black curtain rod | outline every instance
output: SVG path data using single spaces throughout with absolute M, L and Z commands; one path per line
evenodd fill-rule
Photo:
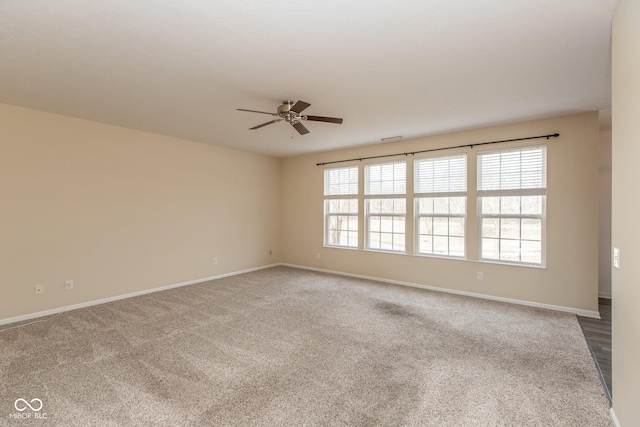
M 411 152 L 365 157 L 334 161 L 329 162 L 317 163 L 317 166 L 322 166 L 332 164 L 356 161 L 399 156 L 403 155 L 406 156 L 429 152 L 468 147 L 472 148 L 476 146 L 488 145 L 493 144 L 509 142 L 544 138 L 548 139 L 554 137 L 560 137 L 559 133 L 545 135 L 528 137 L 503 140 L 461 145 L 455 146 L 430 149 Z

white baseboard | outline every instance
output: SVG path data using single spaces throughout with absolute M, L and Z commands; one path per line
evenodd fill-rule
M 613 408 L 610 408 L 610 415 L 612 420 L 615 427 L 621 427 L 619 422 L 616 416 Z
M 509 303 L 539 308 L 572 313 L 580 316 L 600 319 L 600 315 L 598 311 L 593 311 L 574 308 L 547 304 L 488 295 L 439 287 L 381 278 L 356 274 L 310 267 L 292 264 L 282 263 L 280 265 L 285 266 L 333 274 L 363 279 L 412 287 L 460 295 Z
M 573 313 L 581 316 L 600 319 L 598 311 L 591 311 L 514 299 L 494 296 L 420 284 L 355 274 L 285 263 L 276 263 L 267 265 L 208 277 L 150 289 L 80 303 L 65 307 L 60 307 L 53 309 L 4 319 L 0 319 L 0 325 L 8 324 L 56 314 L 65 311 L 69 311 L 119 300 L 156 292 L 204 282 L 279 266 L 284 266 L 321 272 L 345 276 L 424 289 L 503 302 L 552 310 Z
M 599 293 L 598 297 L 601 298 L 611 300 L 612 298 L 613 297 L 609 294 Z
M 278 266 L 281 264 L 278 263 L 242 270 L 223 274 L 179 283 L 120 295 L 76 304 L 65 307 L 61 307 L 44 311 L 19 316 L 5 319 L 0 319 L 0 325 L 2 325 L 29 320 L 41 317 L 48 316 L 60 313 L 64 311 L 69 311 L 119 300 L 147 294 L 195 284 L 222 278 L 246 273 Z

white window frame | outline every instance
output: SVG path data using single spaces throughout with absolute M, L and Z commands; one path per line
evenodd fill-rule
M 378 163 L 372 163 L 364 166 L 365 172 L 364 194 L 365 204 L 365 250 L 397 253 L 407 253 L 406 236 L 407 214 L 407 208 L 406 204 L 407 200 L 407 162 L 403 160 Z M 380 166 L 382 167 L 389 165 L 404 165 L 404 192 L 396 192 L 395 186 L 393 192 L 371 191 L 370 186 L 370 171 L 372 167 Z M 371 224 L 372 217 L 379 217 L 382 223 L 382 217 L 390 217 L 392 222 L 392 229 L 391 233 L 392 241 L 392 249 L 379 247 L 381 248 L 372 247 L 371 242 L 371 238 L 372 228 Z M 403 200 L 405 206 L 404 213 L 389 212 L 381 213 L 371 213 L 371 201 L 380 200 L 381 205 L 384 200 Z M 405 228 L 401 232 L 396 232 L 393 228 L 396 218 L 403 218 Z M 402 236 L 403 244 L 403 249 L 394 249 L 396 236 Z M 377 232 L 382 236 L 382 231 Z
M 359 220 L 358 197 L 359 171 L 357 166 L 346 166 L 348 167 L 326 168 L 324 171 L 324 246 L 328 247 L 358 249 L 359 233 L 359 229 L 358 224 Z M 347 227 L 347 242 L 350 242 L 349 233 L 356 232 L 355 244 L 339 244 L 331 243 L 330 234 L 331 232 L 330 225 L 332 217 L 348 217 L 347 222 L 350 219 L 355 219 L 356 229 L 352 230 Z M 356 208 L 355 212 L 330 212 L 330 205 L 333 200 L 355 201 Z M 329 178 L 332 172 L 337 172 L 342 170 L 349 175 L 349 180 L 337 182 L 332 186 Z M 355 182 L 351 181 L 352 175 L 355 171 Z
M 547 181 L 546 177 L 547 165 L 546 145 L 537 145 L 479 152 L 477 157 L 478 165 L 477 184 L 478 182 L 477 201 L 478 223 L 478 260 L 485 262 L 525 266 L 546 267 L 546 207 Z M 482 189 L 481 166 L 481 159 L 483 154 L 493 154 L 542 149 L 543 155 L 542 173 L 543 177 L 540 185 L 529 188 L 515 188 L 486 190 Z M 540 263 L 501 259 L 502 231 L 499 225 L 498 230 L 498 259 L 492 258 L 484 258 L 483 253 L 483 242 L 484 238 L 483 219 L 498 219 L 500 224 L 503 219 L 520 220 L 519 239 L 503 239 L 507 240 L 518 240 L 521 250 L 523 241 L 536 241 L 522 238 L 522 220 L 531 219 L 539 220 L 541 225 L 540 246 Z M 498 197 L 502 203 L 502 197 L 528 197 L 531 196 L 540 196 L 540 214 L 507 213 L 484 213 L 482 207 L 483 198 Z M 519 251 L 519 258 L 522 259 L 522 251 Z
M 418 158 L 414 160 L 414 253 L 417 255 L 431 257 L 441 257 L 459 259 L 466 259 L 467 253 L 466 247 L 467 239 L 467 217 L 468 205 L 467 188 L 468 158 L 466 153 L 443 156 Z M 421 239 L 420 224 L 422 218 L 431 218 L 432 220 L 436 218 L 447 218 L 448 228 L 451 218 L 462 218 L 463 228 L 462 236 L 451 236 L 449 228 L 446 235 L 435 235 L 432 229 L 431 238 L 440 237 L 447 237 L 447 253 L 439 253 L 434 251 L 426 252 L 421 252 Z M 464 158 L 464 176 L 460 181 L 453 183 L 451 181 L 452 177 L 449 169 L 445 177 L 444 173 L 439 177 L 433 175 L 433 186 L 432 191 L 421 191 L 420 184 L 421 180 L 420 165 L 427 162 L 448 161 Z M 431 199 L 442 198 L 452 198 L 450 197 L 464 198 L 465 204 L 464 213 L 451 213 L 449 208 L 449 213 L 420 213 L 420 199 Z M 451 254 L 451 249 L 450 242 L 452 237 L 461 237 L 463 241 L 463 248 L 462 255 Z M 438 178 L 443 179 L 447 178 L 447 183 L 436 189 Z M 456 191 L 449 191 L 453 189 Z

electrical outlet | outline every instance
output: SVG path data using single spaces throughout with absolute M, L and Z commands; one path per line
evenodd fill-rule
M 70 290 L 74 289 L 74 284 L 73 280 L 67 280 L 65 283 L 65 288 L 66 290 Z
M 613 264 L 616 269 L 620 269 L 620 252 L 619 248 L 615 248 L 614 246 L 613 251 Z
M 321 258 L 321 254 L 320 253 L 316 253 L 316 259 L 320 259 Z
M 218 264 L 218 259 L 216 258 L 213 259 L 213 264 L 216 265 Z
M 43 294 L 44 292 L 44 286 L 42 285 L 36 285 L 34 288 L 34 294 L 36 295 Z
M 483 280 L 483 272 L 477 272 L 477 279 L 479 280 Z

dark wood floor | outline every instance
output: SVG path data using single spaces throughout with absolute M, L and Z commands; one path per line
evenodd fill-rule
M 611 300 L 599 298 L 599 308 L 601 319 L 595 319 L 578 316 L 578 319 L 597 366 L 601 374 L 601 377 L 610 402 L 612 397 L 612 378 L 611 363 L 612 357 L 611 348 L 611 313 L 612 311 Z

